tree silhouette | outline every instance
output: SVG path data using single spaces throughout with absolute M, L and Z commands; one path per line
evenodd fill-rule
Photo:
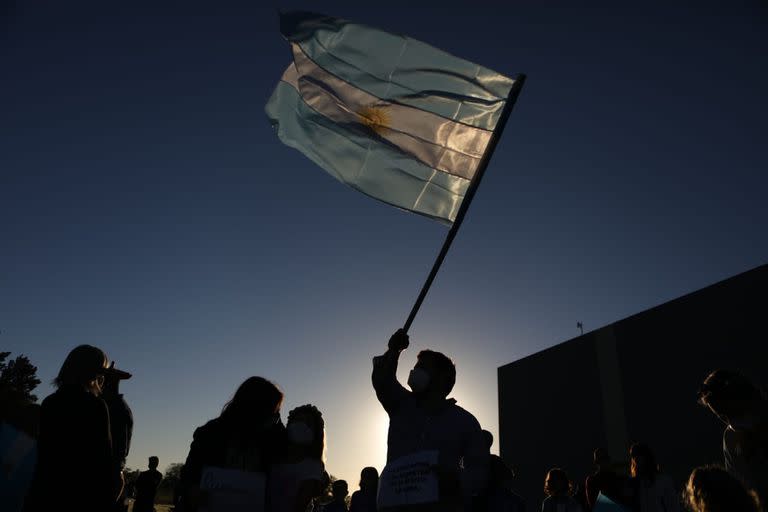
M 20 355 L 6 363 L 6 359 L 10 356 L 10 352 L 0 352 L 0 392 L 4 394 L 14 395 L 17 399 L 34 404 L 37 400 L 37 396 L 32 393 L 41 382 L 36 376 L 37 367 L 32 364 L 26 356 Z
M 158 492 L 156 502 L 161 503 L 171 503 L 174 495 L 174 492 L 180 480 L 181 471 L 183 467 L 183 463 L 172 463 L 167 466 L 163 478 L 158 488 Z

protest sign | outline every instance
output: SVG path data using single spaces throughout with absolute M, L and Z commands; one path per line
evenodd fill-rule
M 200 487 L 206 497 L 204 500 L 205 504 L 200 507 L 201 512 L 263 512 L 265 508 L 265 491 L 266 479 L 264 473 L 247 472 L 239 470 L 214 467 L 207 466 L 203 468 Z
M 384 469 L 380 479 L 377 500 L 379 509 L 404 505 L 431 503 L 437 502 L 439 497 L 438 490 L 438 480 L 434 468 L 438 462 L 438 451 L 423 451 L 402 457 L 388 463 Z

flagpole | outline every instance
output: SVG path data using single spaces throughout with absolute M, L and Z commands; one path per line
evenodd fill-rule
M 478 165 L 474 178 L 470 184 L 454 221 L 447 235 L 443 245 L 403 327 L 403 331 L 407 333 L 423 302 L 462 223 L 488 165 L 514 105 L 525 81 L 526 75 L 520 74 L 515 79 L 497 124 L 492 133 L 486 150 Z

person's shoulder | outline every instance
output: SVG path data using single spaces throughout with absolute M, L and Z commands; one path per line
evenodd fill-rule
M 222 430 L 222 426 L 221 422 L 219 418 L 216 418 L 209 421 L 203 425 L 196 428 L 193 434 L 193 439 L 196 440 L 204 439 L 217 434 Z
M 474 428 L 480 429 L 480 424 L 476 417 L 473 414 L 457 404 L 455 401 L 451 400 L 449 406 L 448 406 L 451 410 L 453 415 L 459 420 L 467 426 Z
M 58 390 L 50 394 L 41 401 L 40 408 L 48 408 L 55 403 L 60 400 L 60 394 Z
M 52 408 L 64 407 L 71 412 L 75 410 L 93 412 L 100 412 L 107 411 L 107 406 L 103 399 L 85 390 L 60 388 L 43 400 L 43 407 Z

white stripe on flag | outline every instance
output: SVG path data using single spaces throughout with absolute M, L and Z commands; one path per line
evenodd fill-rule
M 309 106 L 335 122 L 366 127 L 378 136 L 431 167 L 450 174 L 471 179 L 490 139 L 491 131 L 465 125 L 423 110 L 382 100 L 350 84 L 319 67 L 303 53 L 299 45 L 293 44 L 294 64 L 290 65 L 281 79 L 295 88 Z

